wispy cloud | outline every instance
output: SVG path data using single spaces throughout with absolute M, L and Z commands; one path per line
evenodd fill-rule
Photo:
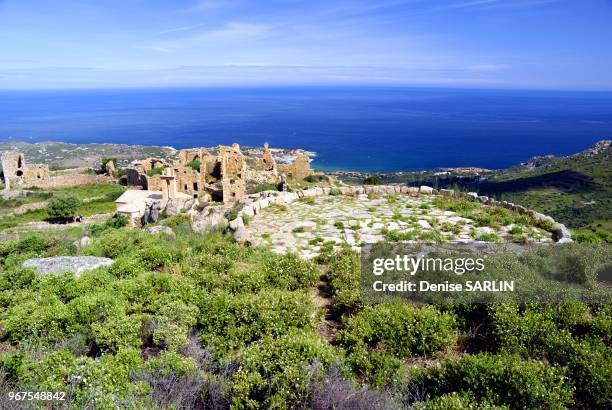
M 202 23 L 198 24 L 196 24 L 178 27 L 173 28 L 164 30 L 156 34 L 160 35 L 163 35 L 182 32 L 191 31 L 202 27 L 206 25 Z
M 449 4 L 441 8 L 444 9 L 459 9 L 479 7 L 481 6 L 494 4 L 499 2 L 499 0 L 471 0 L 471 1 L 455 3 Z
M 511 66 L 507 64 L 475 64 L 477 65 L 472 65 L 465 67 L 465 70 L 469 71 L 480 72 L 494 72 L 507 69 Z
M 273 30 L 272 25 L 246 22 L 230 22 L 218 28 L 211 30 L 198 30 L 201 26 L 191 26 L 179 27 L 165 32 L 168 33 L 181 33 L 190 32 L 190 34 L 182 37 L 156 42 L 152 44 L 136 45 L 135 48 L 160 52 L 171 52 L 176 50 L 196 47 L 210 43 L 221 44 L 225 42 L 233 44 L 238 41 L 245 41 L 263 38 L 271 34 Z
M 198 0 L 190 7 L 185 11 L 192 12 L 199 12 L 217 9 L 237 4 L 237 0 Z
M 560 0 L 470 0 L 466 1 L 453 2 L 437 9 L 438 10 L 468 9 L 482 9 L 505 8 L 524 8 L 541 6 L 562 1 Z
M 241 39 L 252 39 L 270 33 L 272 28 L 270 25 L 264 24 L 240 22 L 231 22 L 219 29 L 202 33 L 199 37 L 200 40 L 213 39 L 217 40 L 222 39 L 240 40 Z

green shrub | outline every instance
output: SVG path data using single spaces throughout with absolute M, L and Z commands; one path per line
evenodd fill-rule
M 460 234 L 462 230 L 461 226 L 457 224 L 448 222 L 444 222 L 440 227 L 440 230 L 444 232 L 450 232 L 456 235 Z
M 383 183 L 380 177 L 375 175 L 371 176 L 369 176 L 364 179 L 362 183 L 364 184 L 362 185 L 382 185 Z
M 606 232 L 602 230 L 595 230 L 595 231 L 583 229 L 584 230 L 572 230 L 572 239 L 579 243 L 595 244 L 604 243 L 612 243 L 612 235 L 610 235 Z
M 156 175 L 161 175 L 166 167 L 162 166 L 158 167 L 157 167 L 150 169 L 147 173 L 148 177 L 152 177 Z
M 290 290 L 295 290 L 311 286 L 317 282 L 319 277 L 317 267 L 311 262 L 303 260 L 296 253 L 288 253 L 281 256 L 268 257 L 263 263 L 263 271 L 268 275 L 270 283 L 279 288 Z
M 202 331 L 202 341 L 207 345 L 214 347 L 220 352 L 238 348 L 256 341 L 267 335 L 272 336 L 278 336 L 286 334 L 292 329 L 312 329 L 316 321 L 315 309 L 308 294 L 303 292 L 292 292 L 277 290 L 270 290 L 254 294 L 249 293 L 234 295 L 226 293 L 218 293 L 214 295 L 205 295 L 200 304 L 201 314 L 199 320 Z
M 316 202 L 316 200 L 314 196 L 309 196 L 307 197 L 303 197 L 298 200 L 301 202 L 310 205 L 314 205 Z
M 455 327 L 455 319 L 451 313 L 442 313 L 432 306 L 413 307 L 404 303 L 385 303 L 380 305 L 369 306 L 347 321 L 345 328 L 337 334 L 337 339 L 341 344 L 349 349 L 362 346 L 379 351 L 385 351 L 399 358 L 405 358 L 419 354 L 421 355 L 444 349 L 455 344 L 457 337 Z
M 525 361 L 515 356 L 478 354 L 479 355 L 466 355 L 459 359 L 450 359 L 438 367 L 430 367 L 423 370 L 413 370 L 413 383 L 420 384 L 433 396 L 438 396 L 455 392 L 462 394 L 466 393 L 472 395 L 479 401 L 486 401 L 495 405 L 507 405 L 513 408 L 539 408 L 560 409 L 568 407 L 573 403 L 572 388 L 563 369 L 551 367 L 541 362 L 535 361 Z
M 131 348 L 139 349 L 142 343 L 141 338 L 141 331 L 145 318 L 143 315 L 131 315 L 129 316 L 121 315 L 107 317 L 103 322 L 92 323 L 91 328 L 94 336 L 94 340 L 101 350 L 106 351 L 116 352 L 122 349 Z
M 414 229 L 410 231 L 400 232 L 396 230 L 390 230 L 385 233 L 385 237 L 386 241 L 391 242 L 398 242 L 412 240 L 416 239 L 420 234 L 420 229 Z
M 319 179 L 317 175 L 312 174 L 307 176 L 304 179 L 304 181 L 311 183 L 315 183 L 319 181 Z
M 460 198 L 444 197 L 440 197 L 442 198 L 437 198 L 432 201 L 432 204 L 440 209 L 455 212 L 464 217 L 468 217 L 472 212 L 479 208 L 479 204 L 475 202 Z
M 73 195 L 62 195 L 64 196 L 52 197 L 47 204 L 46 211 L 51 219 L 62 220 L 72 220 L 76 215 L 78 209 L 82 204 L 81 200 L 77 197 Z
M 332 254 L 329 260 L 329 269 L 327 274 L 333 294 L 334 307 L 339 310 L 348 312 L 357 310 L 362 306 L 361 289 L 361 285 L 360 280 L 361 276 L 360 261 L 358 255 L 351 248 L 343 248 Z
M 369 349 L 364 346 L 358 346 L 350 351 L 347 361 L 352 371 L 371 386 L 375 388 L 384 388 L 399 382 L 403 379 L 401 371 L 402 366 L 402 362 L 391 354 L 384 352 L 383 353 Z
M 277 185 L 276 184 L 268 183 L 263 183 L 261 184 L 257 184 L 255 187 L 255 192 L 260 193 L 258 192 L 271 191 L 278 191 Z
M 329 195 L 333 196 L 337 196 L 341 195 L 341 193 L 340 189 L 336 187 L 332 187 L 331 189 L 330 187 Z
M 520 226 L 516 225 L 514 226 L 513 226 L 509 232 L 510 234 L 515 235 L 519 235 L 523 234 L 523 228 Z
M 576 396 L 579 401 L 589 406 L 602 405 L 610 399 L 609 392 L 597 387 L 612 384 L 612 372 L 609 365 L 610 361 L 609 349 L 600 341 L 594 338 L 579 340 L 572 337 L 572 333 L 581 334 L 591 319 L 591 315 L 586 305 L 578 303 L 567 303 L 553 306 L 535 304 L 522 306 L 510 304 L 493 305 L 489 307 L 490 334 L 489 339 L 497 351 L 518 354 L 529 358 L 546 359 L 548 362 L 569 368 L 568 375 L 576 387 Z
M 295 228 L 291 231 L 294 233 L 304 233 L 306 230 L 304 226 L 300 226 Z
M 498 241 L 498 237 L 497 234 L 493 233 L 482 233 L 478 235 L 477 235 L 475 239 L 478 241 L 489 242 L 496 242 Z
M 240 369 L 232 376 L 232 408 L 293 408 L 304 402 L 307 396 L 308 388 L 312 381 L 320 378 L 325 369 L 339 360 L 334 348 L 317 335 L 301 331 L 294 331 L 277 339 L 265 337 L 260 344 L 255 344 L 246 349 L 240 357 Z
M 200 171 L 201 163 L 199 160 L 193 160 L 185 164 L 186 167 L 189 167 L 195 171 L 199 172 Z
M 342 230 L 344 229 L 344 223 L 341 221 L 336 221 L 335 220 L 334 225 L 337 229 Z
M 123 215 L 116 214 L 111 218 L 110 218 L 106 221 L 104 225 L 109 228 L 120 228 L 124 227 L 128 225 L 129 221 L 127 217 Z

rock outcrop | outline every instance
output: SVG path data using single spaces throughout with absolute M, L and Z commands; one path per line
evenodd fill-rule
M 113 260 L 108 258 L 89 256 L 77 256 L 73 257 L 67 256 L 58 256 L 60 257 L 39 258 L 29 259 L 23 262 L 22 267 L 34 267 L 38 273 L 45 274 L 57 274 L 67 272 L 72 272 L 78 277 L 82 272 L 104 266 L 108 266 L 112 264 Z

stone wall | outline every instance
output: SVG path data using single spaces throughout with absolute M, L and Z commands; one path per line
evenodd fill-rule
M 311 169 L 308 155 L 302 152 L 292 163 L 288 164 L 278 164 L 277 166 L 279 173 L 285 174 L 287 177 L 292 178 L 296 180 L 302 180 L 307 176 L 312 174 L 312 169 Z
M 43 189 L 52 189 L 70 187 L 82 185 L 91 185 L 114 182 L 113 178 L 106 175 L 96 175 L 75 173 L 71 174 L 66 174 L 52 177 L 47 180 L 33 180 L 26 184 L 29 187 L 33 187 Z
M 10 189 L 12 185 L 21 187 L 22 186 L 34 186 L 35 183 L 46 181 L 49 179 L 49 169 L 47 165 L 39 164 L 26 164 L 25 158 L 23 154 L 18 152 L 4 152 L 0 160 L 0 171 L 4 180 L 6 190 Z

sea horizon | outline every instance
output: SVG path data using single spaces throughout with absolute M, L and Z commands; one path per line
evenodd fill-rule
M 259 146 L 266 142 L 272 147 L 299 148 L 318 153 L 312 167 L 328 171 L 395 172 L 469 166 L 496 169 L 518 164 L 535 155 L 570 155 L 612 135 L 612 91 L 576 91 L 382 86 L 361 86 L 319 86 L 140 88 L 46 90 L 0 90 L 0 141 L 94 143 L 171 146 L 177 149 L 199 146 L 227 145 L 235 142 L 245 146 Z

